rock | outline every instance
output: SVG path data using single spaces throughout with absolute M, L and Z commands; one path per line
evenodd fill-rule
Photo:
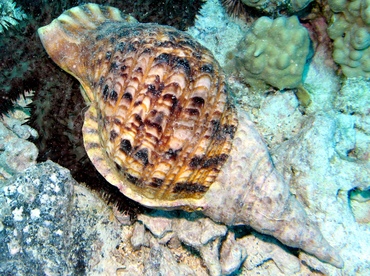
M 165 276 L 195 275 L 195 273 L 187 266 L 183 264 L 178 264 L 169 249 L 163 246 L 158 244 L 153 244 L 150 249 L 149 257 L 145 260 L 144 265 L 144 276 L 150 276 L 167 275 Z
M 36 146 L 30 142 L 24 139 L 20 138 L 14 133 L 10 130 L 0 121 L 0 179 L 6 179 L 10 177 L 18 172 L 22 172 L 29 167 L 35 164 L 38 154 L 38 150 Z
M 355 119 L 353 116 L 344 114 L 338 114 L 336 122 L 338 127 L 336 128 L 335 135 L 335 140 L 336 142 L 335 149 L 339 156 L 343 159 L 350 161 L 355 161 L 354 156 L 348 155 L 349 152 L 354 150 L 356 146 L 356 140 Z
M 149 216 L 150 215 L 141 214 L 138 216 L 138 220 L 143 222 L 146 227 L 154 236 L 158 238 L 162 238 L 166 233 L 172 231 L 172 225 L 173 221 L 170 216 L 171 215 L 167 212 L 163 211 L 158 210 L 160 211 L 155 211 Z
M 253 235 L 246 236 L 238 240 L 237 243 L 245 248 L 248 254 L 248 257 L 244 263 L 244 267 L 248 270 L 252 270 L 256 267 L 269 260 L 272 259 L 276 265 L 284 275 L 292 275 L 300 271 L 300 263 L 299 259 L 292 255 L 288 253 L 284 250 L 282 245 L 275 240 L 268 236 L 264 236 L 253 232 Z
M 258 121 L 259 130 L 262 128 L 264 133 L 265 133 L 264 138 L 271 148 L 274 144 L 279 144 L 286 140 L 287 140 L 296 135 L 297 131 L 300 129 L 302 120 L 302 115 L 298 109 L 299 103 L 295 95 L 292 91 L 287 91 L 283 92 L 278 92 L 272 97 L 268 97 L 263 100 L 258 111 L 260 118 Z
M 221 274 L 221 265 L 219 260 L 220 238 L 221 237 L 217 237 L 216 239 L 210 241 L 206 244 L 200 247 L 199 250 L 201 256 L 203 261 L 207 268 L 210 276 L 220 276 Z
M 322 263 L 318 262 L 305 252 L 300 252 L 299 254 L 299 258 L 302 262 L 313 270 L 320 271 L 322 275 L 331 275 L 330 273 Z
M 121 212 L 118 207 L 119 206 L 114 205 L 113 208 L 113 213 L 115 217 L 118 221 L 121 224 L 126 226 L 131 225 L 132 225 L 133 221 L 132 222 L 131 217 L 129 213 L 125 212 Z
M 357 222 L 360 223 L 369 225 L 370 223 L 370 189 L 365 190 L 357 189 L 348 192 L 349 197 L 351 210 L 353 213 Z
M 158 243 L 166 244 L 170 247 L 177 249 L 182 243 L 195 249 L 199 252 L 202 259 L 208 270 L 211 275 L 221 275 L 221 265 L 219 261 L 219 255 L 221 238 L 225 236 L 227 232 L 227 226 L 218 224 L 207 218 L 199 217 L 195 214 L 188 214 L 183 211 L 179 217 L 170 212 L 160 211 L 155 211 L 148 214 L 143 214 L 139 215 L 138 219 L 143 222 L 146 228 L 148 228 Z
M 68 236 L 71 225 L 68 208 L 71 203 L 74 181 L 66 169 L 58 170 L 57 166 L 50 162 L 29 168 L 23 174 L 2 183 L 0 200 L 1 204 L 0 217 L 3 226 L 0 237 L 0 243 L 3 247 L 1 251 L 0 274 L 4 275 L 16 271 L 21 275 L 34 274 L 68 274 L 71 270 L 79 272 L 78 262 L 82 260 L 78 258 L 72 263 L 68 259 L 69 252 L 74 251 L 70 244 L 66 244 L 65 240 Z M 74 262 L 76 266 L 72 267 Z
M 110 253 L 120 243 L 120 225 L 115 221 L 109 221 L 113 213 L 107 205 L 73 180 L 69 171 L 50 161 L 33 166 L 6 181 L 0 182 L 0 243 L 0 275 L 14 275 L 15 270 L 20 275 L 80 275 L 88 272 L 98 274 L 104 271 L 109 274 L 113 274 L 120 265 L 113 260 Z
M 123 266 L 121 262 L 114 257 L 120 254 L 117 249 L 122 239 L 121 235 L 123 226 L 115 219 L 113 211 L 102 199 L 80 184 L 75 183 L 74 188 L 73 201 L 71 206 L 69 206 L 70 212 L 71 228 L 69 237 L 72 249 L 65 248 L 70 251 L 69 261 L 76 263 L 77 259 L 84 274 L 99 275 L 114 275 L 119 267 Z M 75 275 L 73 271 L 70 274 Z
M 358 129 L 351 131 L 351 127 L 356 127 L 353 123 L 345 124 L 349 114 L 339 114 L 323 112 L 318 112 L 314 115 L 307 117 L 302 129 L 296 136 L 276 147 L 272 151 L 273 160 L 277 168 L 290 183 L 290 190 L 304 205 L 306 210 L 322 231 L 325 238 L 330 241 L 345 261 L 345 267 L 340 271 L 324 264 L 319 264 L 309 255 L 305 255 L 305 263 L 316 269 L 324 266 L 325 270 L 321 272 L 329 274 L 344 273 L 349 276 L 361 271 L 366 275 L 370 269 L 368 261 L 368 247 L 370 243 L 369 228 L 366 224 L 361 225 L 355 220 L 362 221 L 363 213 L 359 214 L 351 208 L 354 202 L 352 195 L 354 189 L 361 191 L 369 190 L 370 167 L 369 162 L 354 156 L 348 156 L 350 152 L 346 154 L 344 149 L 353 147 L 351 135 L 357 135 Z M 369 206 L 370 201 L 366 201 Z
M 345 81 L 341 89 L 337 94 L 333 105 L 342 113 L 337 116 L 339 127 L 338 125 L 336 136 L 336 149 L 342 158 L 351 161 L 370 162 L 370 112 L 369 108 L 370 104 L 370 80 L 366 78 L 350 78 Z
M 358 116 L 364 119 L 369 115 L 370 95 L 370 78 L 347 78 L 344 82 L 340 90 L 336 95 L 334 103 L 335 108 L 339 110 L 345 114 L 351 114 L 355 116 Z
M 167 243 L 166 241 L 166 243 L 170 249 L 176 249 L 180 247 L 181 246 L 181 242 L 178 237 L 174 234 L 173 234 L 169 240 Z
M 35 139 L 38 138 L 38 134 L 36 130 L 25 124 L 23 124 L 27 121 L 25 118 L 21 118 L 17 119 L 12 117 L 2 116 L 1 120 L 9 130 L 10 130 L 19 138 L 25 140 L 31 138 Z M 18 114 L 16 113 L 11 114 L 15 116 Z
M 235 234 L 232 232 L 228 232 L 228 234 L 225 241 L 223 242 L 220 253 L 220 261 L 222 270 L 221 270 L 223 275 L 228 275 L 232 273 L 238 269 L 242 264 L 247 256 L 247 253 L 246 248 L 237 243 L 235 239 Z
M 242 28 L 233 21 L 227 20 L 228 17 L 224 8 L 223 8 L 219 0 L 209 0 L 204 3 L 193 26 L 186 31 L 203 45 L 210 50 L 211 50 L 215 57 L 222 67 L 228 62 L 229 58 L 227 52 L 236 48 L 238 42 L 244 35 Z
M 175 230 L 180 240 L 187 245 L 195 248 L 199 250 L 202 246 L 206 244 L 210 241 L 215 239 L 221 236 L 225 236 L 227 232 L 227 228 L 225 225 L 217 224 L 211 220 L 207 218 L 202 218 L 192 221 L 183 218 L 176 221 Z
M 149 239 L 145 232 L 145 228 L 143 224 L 139 222 L 137 222 L 134 224 L 134 228 L 131 239 L 131 243 L 134 249 L 134 250 L 138 250 L 143 246 L 149 247 Z
M 227 226 L 218 224 L 207 218 L 200 218 L 193 221 L 184 218 L 176 220 L 175 227 L 174 227 L 178 237 L 180 241 L 187 245 L 192 247 L 199 251 L 202 259 L 205 264 L 206 265 L 210 275 L 221 275 L 221 265 L 219 259 L 220 238 L 226 235 L 227 231 Z

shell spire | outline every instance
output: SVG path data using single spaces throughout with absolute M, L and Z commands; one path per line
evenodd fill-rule
M 86 71 L 89 66 L 89 62 L 94 58 L 91 54 L 89 47 L 89 42 L 88 38 L 101 24 L 109 22 L 119 22 L 129 25 L 137 23 L 137 20 L 131 16 L 123 14 L 117 8 L 101 6 L 96 4 L 89 4 L 69 9 L 48 25 L 38 29 L 38 33 L 41 39 L 43 45 L 48 54 L 54 62 L 64 70 L 72 75 L 79 80 L 89 99 L 91 100 L 92 93 L 89 89 L 90 84 L 85 81 L 89 78 L 90 71 Z

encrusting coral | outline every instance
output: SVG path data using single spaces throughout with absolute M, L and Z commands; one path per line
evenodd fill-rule
M 236 71 L 242 79 L 257 88 L 264 88 L 267 84 L 281 89 L 288 88 L 296 88 L 301 84 L 307 61 L 310 56 L 310 39 L 307 31 L 299 22 L 297 16 L 288 17 L 280 17 L 274 20 L 267 17 L 262 17 L 258 19 L 237 46 L 237 50 L 231 65 L 228 66 L 229 70 Z
M 344 75 L 348 77 L 370 77 L 370 1 L 368 0 L 340 1 L 342 0 L 329 0 L 328 2 L 329 6 L 334 13 L 331 19 L 331 23 L 328 29 L 329 37 L 334 40 L 334 50 L 333 55 L 334 61 L 340 65 Z
M 316 226 L 308 218 L 300 203 L 290 194 L 288 186 L 274 168 L 264 143 L 246 114 L 238 108 L 234 109 L 230 101 L 222 71 L 210 52 L 186 34 L 173 28 L 159 25 L 138 23 L 114 8 L 89 4 L 69 9 L 48 25 L 38 30 L 42 42 L 50 57 L 61 67 L 79 80 L 89 107 L 86 112 L 83 130 L 84 144 L 90 158 L 101 174 L 127 196 L 150 208 L 196 210 L 218 222 L 230 225 L 249 225 L 259 231 L 273 236 L 289 246 L 300 248 L 322 260 L 338 267 L 344 266 L 341 258 L 325 240 Z

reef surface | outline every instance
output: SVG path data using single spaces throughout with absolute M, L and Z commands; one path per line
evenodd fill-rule
M 176 275 L 262 275 L 368 275 L 370 271 L 370 159 L 370 80 L 366 78 L 341 78 L 332 66 L 325 53 L 317 51 L 308 65 L 302 88 L 309 94 L 311 103 L 305 107 L 296 96 L 297 90 L 269 90 L 261 92 L 255 91 L 231 73 L 228 81 L 237 101 L 250 115 L 267 144 L 276 167 L 290 185 L 290 190 L 302 204 L 310 219 L 318 225 L 325 238 L 339 252 L 345 264 L 343 269 L 338 269 L 307 254 L 286 247 L 271 237 L 259 234 L 248 228 L 229 228 L 193 214 L 161 212 L 143 212 L 132 226 L 129 218 L 105 204 L 92 192 L 73 180 L 65 169 L 51 162 L 35 164 L 37 149 L 25 139 L 38 136 L 30 128 L 13 119 L 4 118 L 0 130 L 0 201 L 3 207 L 0 213 L 0 240 L 5 254 L 1 256 L 0 272 L 4 274 L 20 267 L 24 273 L 31 264 L 37 264 L 35 271 L 49 272 L 51 276 L 63 272 L 67 275 L 75 273 L 117 275 L 141 274 L 150 275 L 161 273 L 168 276 L 171 270 Z M 217 0 L 209 0 L 203 7 L 193 27 L 189 28 L 188 32 L 213 52 L 222 66 L 227 66 L 230 49 L 235 49 L 236 45 L 250 25 L 238 19 L 229 17 Z M 63 253 L 59 259 L 52 258 L 52 252 L 43 251 L 37 244 L 45 244 Z M 72 256 L 79 256 L 76 263 Z M 19 161 L 11 163 L 6 160 Z

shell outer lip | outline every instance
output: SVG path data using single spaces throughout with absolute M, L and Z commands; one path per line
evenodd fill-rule
M 204 202 L 204 198 L 196 199 L 192 199 L 188 198 L 184 199 L 168 200 L 161 200 L 159 201 L 154 199 L 150 199 L 132 191 L 128 186 L 122 185 L 120 188 L 119 186 L 120 192 L 124 194 L 133 200 L 138 202 L 146 207 L 153 209 L 160 209 L 169 211 L 174 210 L 183 210 L 189 212 L 198 211 L 202 211 L 206 207 L 206 203 Z
M 92 103 L 85 113 L 85 118 L 82 130 L 85 148 L 89 158 L 102 176 L 110 183 L 118 188 L 122 194 L 137 202 L 149 208 L 158 209 L 171 210 L 180 209 L 188 211 L 199 211 L 206 207 L 205 196 L 199 199 L 189 198 L 171 200 L 157 199 L 152 199 L 144 196 L 134 190 L 126 183 L 127 179 L 122 178 L 122 175 L 115 170 L 116 167 L 108 157 L 101 145 L 99 135 L 97 134 L 98 128 L 96 120 L 97 114 L 96 104 Z

